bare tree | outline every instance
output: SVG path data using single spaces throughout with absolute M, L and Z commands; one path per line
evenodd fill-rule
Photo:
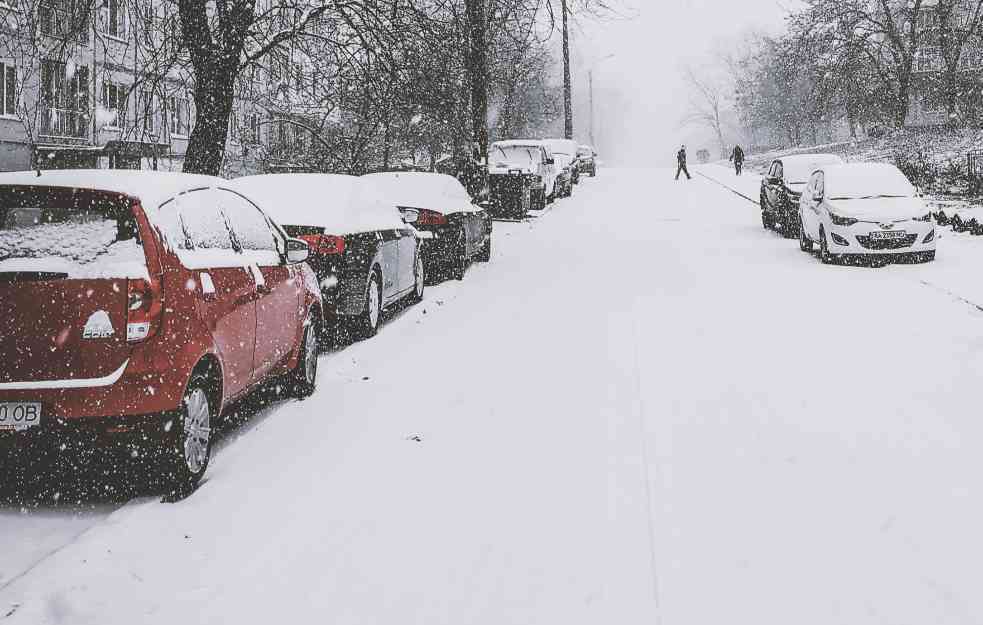
M 729 86 L 706 67 L 698 68 L 692 65 L 687 65 L 682 68 L 682 77 L 688 91 L 688 110 L 684 115 L 680 123 L 684 126 L 691 125 L 705 128 L 711 130 L 716 136 L 722 155 L 726 155 L 727 147 L 724 140 L 724 122 L 723 115 L 728 103 Z

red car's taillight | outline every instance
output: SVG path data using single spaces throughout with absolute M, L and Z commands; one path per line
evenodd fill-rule
M 345 239 L 341 236 L 320 234 L 322 235 L 301 235 L 299 238 L 306 241 L 309 245 L 312 254 L 329 255 L 335 255 L 342 254 L 345 249 Z
M 156 333 L 159 327 L 163 308 L 161 291 L 159 279 L 151 278 L 150 280 L 142 279 L 130 279 L 127 283 L 127 341 L 132 342 L 142 341 Z
M 425 209 L 420 209 L 418 212 L 418 217 L 415 223 L 417 225 L 447 225 L 447 219 L 445 215 L 436 211 Z

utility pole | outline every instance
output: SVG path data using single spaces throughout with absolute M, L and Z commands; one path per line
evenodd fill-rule
M 466 63 L 471 83 L 472 131 L 472 140 L 477 143 L 482 159 L 488 154 L 488 130 L 487 126 L 488 104 L 488 83 L 487 38 L 485 20 L 485 0 L 464 0 L 469 30 L 469 49 Z
M 571 82 L 569 41 L 568 32 L 568 15 L 567 0 L 561 0 L 562 16 L 562 36 L 564 71 L 564 101 L 565 123 L 565 139 L 573 139 L 572 89 Z

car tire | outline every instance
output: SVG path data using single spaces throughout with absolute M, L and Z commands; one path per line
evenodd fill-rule
M 291 396 L 302 399 L 310 396 L 316 388 L 319 350 L 318 339 L 320 324 L 313 312 L 305 322 L 303 334 L 301 340 L 301 347 L 297 365 L 289 375 L 288 384 L 288 391 Z
M 834 255 L 829 252 L 828 241 L 824 230 L 821 226 L 820 231 L 820 240 L 819 244 L 820 248 L 819 254 L 821 262 L 828 265 L 836 263 Z
M 922 262 L 931 262 L 935 260 L 936 256 L 936 250 L 931 250 L 933 251 L 924 252 L 922 256 Z
M 426 275 L 424 265 L 422 258 L 418 251 L 414 269 L 414 291 L 410 298 L 412 303 L 416 303 L 422 300 L 424 295 L 426 280 Z
M 466 238 L 466 234 L 463 229 L 458 233 L 458 238 L 454 246 L 453 252 L 453 256 L 451 260 L 450 273 L 451 278 L 459 281 L 464 279 L 468 262 Z
M 173 498 L 181 498 L 193 492 L 207 469 L 210 458 L 211 445 L 212 413 L 215 408 L 209 400 L 208 390 L 209 386 L 208 378 L 196 372 L 187 384 L 179 410 L 164 424 L 164 439 L 162 445 L 162 460 L 161 473 L 166 493 Z
M 477 254 L 476 259 L 479 262 L 489 262 L 491 257 L 491 253 L 492 241 L 491 234 L 489 233 L 486 241 L 482 247 Z
M 800 250 L 804 252 L 811 253 L 813 250 L 813 243 L 806 233 L 802 224 L 801 217 L 798 220 L 799 244 Z
M 772 228 L 771 220 L 766 210 L 762 209 L 761 212 L 761 219 L 762 227 L 766 230 L 771 230 Z
M 354 335 L 362 339 L 369 338 L 377 334 L 382 315 L 382 295 L 381 284 L 378 271 L 372 270 L 365 291 L 364 310 L 352 319 Z

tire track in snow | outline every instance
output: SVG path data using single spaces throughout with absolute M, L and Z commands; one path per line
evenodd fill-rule
M 756 205 L 760 205 L 758 201 L 742 193 L 720 181 L 706 174 L 699 170 L 695 170 L 695 173 L 710 181 L 715 183 L 723 188 Z

